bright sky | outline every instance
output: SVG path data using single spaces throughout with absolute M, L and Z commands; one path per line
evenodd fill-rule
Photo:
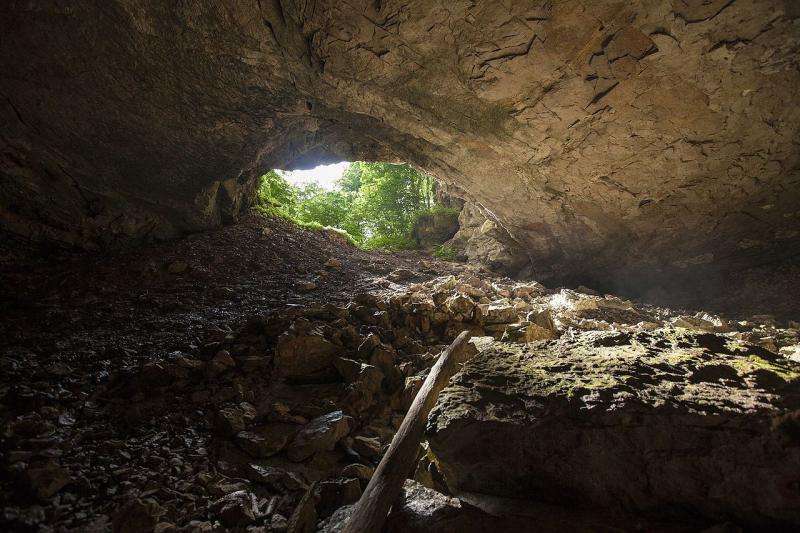
M 276 172 L 291 184 L 296 186 L 311 183 L 316 183 L 321 187 L 328 190 L 333 189 L 335 183 L 342 175 L 344 171 L 350 164 L 350 162 L 341 162 L 333 164 L 319 166 L 312 169 L 305 170 L 287 171 L 279 170 Z

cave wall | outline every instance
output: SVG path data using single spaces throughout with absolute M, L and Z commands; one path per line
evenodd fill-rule
M 668 275 L 701 267 L 762 263 L 769 258 L 795 259 L 800 247 L 800 172 L 798 164 L 800 5 L 792 0 L 502 1 L 209 1 L 144 4 L 130 0 L 76 2 L 34 1 L 4 3 L 0 20 L 0 121 L 0 225 L 6 234 L 88 248 L 173 236 L 234 220 L 250 202 L 257 176 L 267 169 L 307 165 L 324 158 L 405 160 L 459 187 L 526 250 L 539 276 L 567 275 L 602 278 Z

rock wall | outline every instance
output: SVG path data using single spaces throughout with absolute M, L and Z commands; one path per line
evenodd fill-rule
M 524 277 L 531 272 L 531 262 L 525 250 L 498 222 L 487 218 L 487 213 L 481 211 L 480 207 L 471 203 L 465 203 L 458 217 L 459 230 L 447 244 L 455 249 L 460 257 L 470 263 L 482 265 L 494 271 L 505 273 L 514 277 Z
M 334 2 L 277 0 L 142 4 L 128 0 L 63 4 L 43 0 L 6 3 L 1 19 L 0 142 L 0 223 L 5 233 L 83 247 L 170 236 L 231 221 L 248 205 L 257 176 L 266 169 L 309 165 L 324 159 L 405 160 L 463 189 L 516 239 L 535 263 L 538 276 L 568 275 L 608 280 L 665 277 L 706 265 L 724 269 L 795 257 L 800 246 L 798 198 L 798 108 L 800 28 L 800 7 L 792 0 L 731 0 L 448 2 L 409 0 Z

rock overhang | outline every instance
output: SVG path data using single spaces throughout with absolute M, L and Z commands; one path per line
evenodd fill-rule
M 415 1 L 352 4 L 273 2 L 225 5 L 202 1 L 184 10 L 119 0 L 102 6 L 14 6 L 4 18 L 2 54 L 9 74 L 0 80 L 3 99 L 2 228 L 25 237 L 87 247 L 174 236 L 234 220 L 251 202 L 258 175 L 268 168 L 288 168 L 330 158 L 407 161 L 457 186 L 491 213 L 533 260 L 539 273 L 636 285 L 698 271 L 710 277 L 719 268 L 736 268 L 770 260 L 794 260 L 800 243 L 796 136 L 800 112 L 784 103 L 796 99 L 800 84 L 797 63 L 800 34 L 797 9 L 789 1 L 724 1 L 594 2 L 591 8 L 572 2 L 437 6 Z

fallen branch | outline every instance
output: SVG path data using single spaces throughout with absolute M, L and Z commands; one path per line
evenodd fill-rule
M 464 330 L 443 352 L 431 370 L 415 398 L 402 423 L 364 492 L 356 504 L 352 515 L 342 533 L 378 533 L 381 528 L 392 505 L 396 500 L 417 456 L 419 444 L 423 434 L 429 413 L 436 403 L 439 394 L 463 363 L 472 358 L 478 350 L 468 342 L 471 336 L 470 332 Z

